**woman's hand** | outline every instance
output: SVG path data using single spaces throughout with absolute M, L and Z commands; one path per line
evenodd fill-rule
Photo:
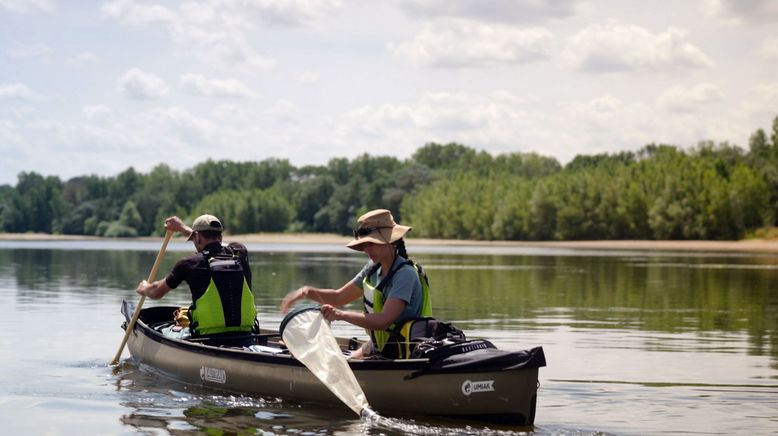
M 292 306 L 298 301 L 303 299 L 307 297 L 308 290 L 309 286 L 302 286 L 296 290 L 289 293 L 284 297 L 281 303 L 280 309 L 283 314 L 287 313 Z
M 343 319 L 343 312 L 333 306 L 328 304 L 321 305 L 321 311 L 324 318 L 328 321 L 332 321 L 339 320 Z

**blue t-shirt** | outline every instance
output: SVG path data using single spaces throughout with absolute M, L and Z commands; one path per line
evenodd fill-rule
M 395 321 L 419 317 L 420 315 L 423 302 L 423 295 L 422 286 L 416 269 L 411 264 L 405 264 L 397 270 L 391 278 L 387 287 L 382 290 L 387 299 L 394 298 L 407 302 L 405 308 L 400 315 Z M 363 280 L 365 277 L 375 265 L 372 261 L 368 261 L 359 273 L 353 278 L 352 282 L 364 290 L 363 285 Z M 377 286 L 381 280 L 381 267 L 368 279 L 372 286 Z M 393 270 L 408 259 L 402 257 L 397 256 L 392 267 Z

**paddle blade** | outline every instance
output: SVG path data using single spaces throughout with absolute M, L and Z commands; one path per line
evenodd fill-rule
M 328 324 L 322 315 L 318 308 L 308 308 L 302 311 L 290 312 L 282 324 L 281 332 L 284 342 L 294 357 L 299 360 L 326 386 L 343 402 L 358 415 L 362 416 L 363 409 L 370 410 L 365 396 L 335 338 Z

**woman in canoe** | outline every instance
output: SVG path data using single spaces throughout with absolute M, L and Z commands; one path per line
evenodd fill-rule
M 390 211 L 385 209 L 377 209 L 360 216 L 354 234 L 354 240 L 347 244 L 348 248 L 365 253 L 370 259 L 355 277 L 338 289 L 318 288 L 306 285 L 290 293 L 282 300 L 281 310 L 284 314 L 298 301 L 306 298 L 321 303 L 322 316 L 329 321 L 342 320 L 369 330 L 371 339 L 350 356 L 357 359 L 368 357 L 380 353 L 386 357 L 396 357 L 396 353 L 390 352 L 386 345 L 392 333 L 398 331 L 404 321 L 424 316 L 431 316 L 431 311 L 428 284 L 420 266 L 409 260 L 403 238 L 412 227 L 396 224 Z M 341 307 L 357 299 L 364 299 L 364 312 L 342 310 Z

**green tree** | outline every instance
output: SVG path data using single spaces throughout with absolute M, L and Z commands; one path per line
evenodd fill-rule
M 128 169 L 119 174 L 116 178 L 111 180 L 108 187 L 108 197 L 117 210 L 129 199 L 130 199 L 133 194 L 139 190 L 142 185 L 142 177 L 133 167 L 129 167 Z
M 62 234 L 83 235 L 94 235 L 95 225 L 92 225 L 88 230 L 86 224 L 91 217 L 95 220 L 101 219 L 101 214 L 103 207 L 99 201 L 95 200 L 80 202 L 68 215 L 63 221 L 62 228 Z
M 768 141 L 765 133 L 763 129 L 759 129 L 753 133 L 749 139 L 749 153 L 757 157 L 763 158 L 767 158 L 771 152 L 771 145 Z
M 558 205 L 555 196 L 555 188 L 558 178 L 551 177 L 540 181 L 535 185 L 528 204 L 529 214 L 527 225 L 527 230 L 528 238 L 532 240 L 546 240 L 553 239 L 556 232 L 557 225 Z
M 495 200 L 495 209 L 491 225 L 491 232 L 494 239 L 507 240 L 518 240 L 529 239 L 528 223 L 530 214 L 527 206 L 530 202 L 534 184 L 523 177 L 510 177 L 496 179 Z
M 461 168 L 462 162 L 468 162 L 476 155 L 475 150 L 460 144 L 455 143 L 451 143 L 443 145 L 435 143 L 428 143 L 416 151 L 412 156 L 412 160 L 435 170 L 440 170 Z
M 389 156 L 360 155 L 352 159 L 332 158 L 326 165 L 295 168 L 287 160 L 269 159 L 259 162 L 206 161 L 180 173 L 161 163 L 148 174 L 140 174 L 131 167 L 114 177 L 79 176 L 62 183 L 57 178 L 21 172 L 17 186 L 0 186 L 0 230 L 10 232 L 40 232 L 120 236 L 160 234 L 164 218 L 175 213 L 187 221 L 204 212 L 222 216 L 229 232 L 286 231 L 350 232 L 356 217 L 369 209 L 389 208 L 399 222 L 413 223 L 415 236 L 481 239 L 726 239 L 739 238 L 761 226 L 778 224 L 778 115 L 767 133 L 759 128 L 749 139 L 747 152 L 734 145 L 705 141 L 686 151 L 669 144 L 649 144 L 636 152 L 577 156 L 563 168 L 556 160 L 529 152 L 494 155 L 456 143 L 423 145 L 405 162 Z
M 299 182 L 297 188 L 295 198 L 295 202 L 297 206 L 296 215 L 296 220 L 302 224 L 302 229 L 308 231 L 327 231 L 326 225 L 316 220 L 317 213 L 324 208 L 335 190 L 335 185 L 333 177 L 328 175 L 318 176 L 308 178 Z
M 19 173 L 16 189 L 16 195 L 10 198 L 8 219 L 11 224 L 11 231 L 52 233 L 61 231 L 63 216 L 65 212 L 65 205 L 62 195 L 62 184 L 59 178 L 53 176 L 45 177 L 33 172 L 29 173 Z
M 205 196 L 194 208 L 198 214 L 209 213 L 217 216 L 221 219 L 226 231 L 233 234 L 263 232 L 275 232 L 284 231 L 293 218 L 293 209 L 287 197 L 278 188 L 272 188 L 265 190 L 258 190 L 247 191 L 229 190 L 221 191 Z
M 124 226 L 136 229 L 141 225 L 142 219 L 139 211 L 134 202 L 128 200 L 122 208 L 118 222 L 120 224 Z
M 186 210 L 190 205 L 180 203 L 178 199 L 186 196 L 187 186 L 184 186 L 181 175 L 165 164 L 159 164 L 153 168 L 147 176 L 142 177 L 142 182 L 140 187 L 131 197 L 140 215 L 140 222 L 134 226 L 140 235 L 162 234 L 163 230 L 162 224 L 165 218 L 172 215 L 181 213 L 182 210 Z
M 560 171 L 561 167 L 557 160 L 553 158 L 541 156 L 535 153 L 511 153 L 498 155 L 492 163 L 494 170 L 494 175 L 499 176 L 506 174 L 523 177 L 527 179 L 531 179 L 548 176 L 556 173 Z

